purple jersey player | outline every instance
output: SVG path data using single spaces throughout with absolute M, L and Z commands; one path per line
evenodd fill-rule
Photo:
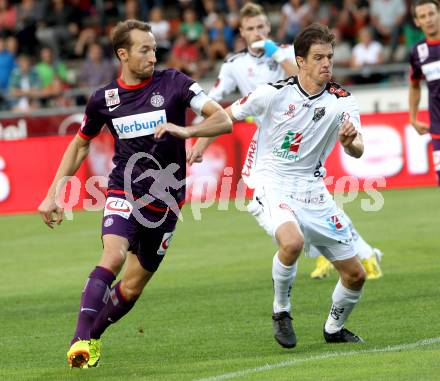
M 184 139 L 194 136 L 214 136 L 231 131 L 231 120 L 219 105 L 206 96 L 198 84 L 183 74 L 175 70 L 154 71 L 156 43 L 149 24 L 134 20 L 127 20 L 118 24 L 113 30 L 112 39 L 113 48 L 122 66 L 121 77 L 95 92 L 89 100 L 81 128 L 67 149 L 47 195 L 39 209 L 45 223 L 51 228 L 62 221 L 62 211 L 55 202 L 56 186 L 67 176 L 73 176 L 87 155 L 91 139 L 98 134 L 104 124 L 110 129 L 115 142 L 114 168 L 110 176 L 108 193 L 102 224 L 103 255 L 99 263 L 90 274 L 83 291 L 76 329 L 67 357 L 70 366 L 82 368 L 97 366 L 101 352 L 101 335 L 108 326 L 121 318 L 132 308 L 143 289 L 158 267 L 169 245 L 185 194 L 184 187 L 186 159 Z M 188 107 L 208 118 L 199 124 L 189 127 L 182 127 L 185 123 L 185 112 Z M 127 266 L 121 280 L 111 287 L 125 261 Z
M 413 14 L 416 25 L 421 28 L 426 37 L 425 39 L 417 43 L 413 48 L 410 55 L 411 73 L 410 77 L 409 104 L 410 122 L 420 135 L 430 132 L 432 138 L 434 167 L 437 173 L 438 181 L 440 186 L 440 3 L 436 0 L 417 0 L 413 7 Z M 420 84 L 421 79 L 426 79 L 429 95 L 429 105 L 430 125 L 417 120 L 417 116 L 420 100 L 421 91 Z

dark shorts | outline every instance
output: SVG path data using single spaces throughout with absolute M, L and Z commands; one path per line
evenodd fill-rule
M 122 196 L 109 196 L 107 199 L 102 222 L 102 235 L 111 234 L 117 235 L 126 238 L 129 243 L 129 250 L 138 257 L 140 263 L 147 271 L 152 272 L 156 271 L 165 255 L 168 248 L 177 222 L 177 218 L 174 213 L 170 212 L 166 213 L 156 211 L 143 207 L 137 210 L 133 210 L 133 205 Z

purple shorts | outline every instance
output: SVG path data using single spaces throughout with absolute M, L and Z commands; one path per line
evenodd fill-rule
M 102 223 L 102 235 L 111 234 L 117 235 L 126 238 L 129 243 L 129 250 L 138 257 L 140 263 L 147 271 L 152 272 L 156 271 L 165 255 L 168 248 L 177 222 L 177 218 L 173 212 L 169 211 L 166 213 L 154 211 L 145 206 L 137 209 L 124 196 L 118 195 L 117 196 L 109 195 L 106 201 Z

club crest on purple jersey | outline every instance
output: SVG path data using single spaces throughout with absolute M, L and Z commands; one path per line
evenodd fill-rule
M 162 106 L 164 103 L 164 97 L 160 94 L 154 94 L 154 92 L 150 102 L 152 106 L 157 108 Z

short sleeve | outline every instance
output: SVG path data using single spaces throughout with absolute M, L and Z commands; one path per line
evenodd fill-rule
M 250 93 L 246 96 L 241 98 L 234 102 L 231 106 L 231 111 L 234 119 L 239 120 L 243 120 L 250 116 L 257 117 L 263 114 L 272 97 L 277 90 L 271 85 L 266 84 L 258 87 L 254 91 Z
M 100 133 L 101 129 L 105 123 L 103 118 L 98 111 L 97 102 L 96 97 L 97 99 L 96 91 L 90 98 L 86 106 L 86 108 L 82 123 L 78 132 L 78 135 L 87 140 L 91 140 Z
M 222 65 L 216 82 L 213 88 L 209 91 L 208 96 L 214 100 L 218 102 L 222 100 L 225 96 L 231 93 L 236 89 L 237 85 L 232 72 L 231 71 L 232 67 L 232 63 L 226 62 Z
M 342 102 L 341 108 L 342 112 L 341 116 L 339 120 L 339 128 L 345 120 L 349 120 L 353 124 L 357 131 L 361 132 L 361 128 L 360 113 L 359 106 L 354 96 L 350 94 L 348 97 L 340 98 Z
M 423 71 L 422 73 L 420 62 L 418 58 L 417 52 L 416 47 L 417 49 L 417 45 L 411 50 L 410 57 L 410 81 L 413 82 L 418 82 L 424 78 Z

